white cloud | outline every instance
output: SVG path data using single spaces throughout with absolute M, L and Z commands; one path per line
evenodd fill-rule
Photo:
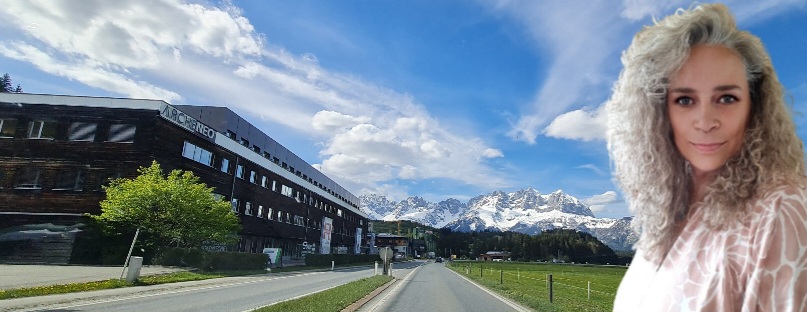
M 619 202 L 618 196 L 615 191 L 607 191 L 607 192 L 584 199 L 583 202 L 588 205 L 605 205 Z
M 607 119 L 602 106 L 598 110 L 591 112 L 583 110 L 574 110 L 560 115 L 553 120 L 544 130 L 544 134 L 549 137 L 565 139 L 589 141 L 596 140 L 604 140 L 606 131 Z
M 77 81 L 96 88 L 136 98 L 153 98 L 190 104 L 227 106 L 249 117 L 278 123 L 297 133 L 322 141 L 321 163 L 314 166 L 352 190 L 387 193 L 405 193 L 405 187 L 397 184 L 396 179 L 446 178 L 467 184 L 489 187 L 503 187 L 505 183 L 498 173 L 484 165 L 483 159 L 503 156 L 499 150 L 489 147 L 477 137 L 463 134 L 463 129 L 449 129 L 440 125 L 422 106 L 409 96 L 348 75 L 330 71 L 322 66 L 314 53 L 296 55 L 269 41 L 229 2 L 216 6 L 173 0 L 137 0 L 68 2 L 39 0 L 4 1 L 0 15 L 18 28 L 21 38 L 0 40 L 0 55 L 30 63 L 45 72 Z
M 488 148 L 484 150 L 482 156 L 486 158 L 493 158 L 504 157 L 504 155 L 502 151 L 497 149 Z
M 541 55 L 548 55 L 549 66 L 531 103 L 527 106 L 508 134 L 512 138 L 532 143 L 547 123 L 570 108 L 593 100 L 590 96 L 605 92 L 606 87 L 609 83 L 605 71 L 609 57 L 616 59 L 617 52 L 621 50 L 619 37 L 626 29 L 627 25 L 613 8 L 613 4 L 605 2 L 577 1 L 554 2 L 550 1 L 500 1 L 495 9 L 515 18 L 524 24 L 527 33 Z
M 598 167 L 592 164 L 587 164 L 576 167 L 577 168 L 584 169 L 588 169 L 592 171 L 601 176 L 607 176 L 608 174 Z

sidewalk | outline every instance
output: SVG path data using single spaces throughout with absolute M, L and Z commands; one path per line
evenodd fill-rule
M 123 269 L 122 266 L 117 267 L 107 266 L 83 266 L 61 265 L 18 265 L 0 264 L 0 290 L 16 288 L 63 284 L 97 281 L 120 278 Z M 186 270 L 178 268 L 155 266 L 142 266 L 140 276 L 169 273 Z

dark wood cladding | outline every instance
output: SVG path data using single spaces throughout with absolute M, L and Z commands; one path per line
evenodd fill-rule
M 80 214 L 97 214 L 101 212 L 99 202 L 105 198 L 101 185 L 111 177 L 136 177 L 137 169 L 156 160 L 166 173 L 173 169 L 190 170 L 217 193 L 228 200 L 236 198 L 240 201 L 238 213 L 242 225 L 241 240 L 237 248 L 241 251 L 261 252 L 263 247 L 283 247 L 285 255 L 299 254 L 302 243 L 319 244 L 323 217 L 332 218 L 334 231 L 331 240 L 331 247 L 342 246 L 353 252 L 356 229 L 361 227 L 363 236 L 367 229 L 367 219 L 355 213 L 342 204 L 334 202 L 314 191 L 315 185 L 300 185 L 213 143 L 209 140 L 160 117 L 158 110 L 122 108 L 0 103 L 0 119 L 11 118 L 17 120 L 15 135 L 11 138 L 0 138 L 0 212 L 10 217 L 0 223 L 0 227 L 9 227 L 21 222 L 36 222 L 37 215 L 55 215 L 57 219 L 69 219 L 74 215 L 76 223 L 81 220 Z M 53 138 L 39 139 L 28 138 L 28 121 L 45 120 L 55 122 L 55 134 Z M 78 122 L 96 124 L 94 140 L 89 141 L 70 141 L 69 134 L 71 125 Z M 211 152 L 215 156 L 212 166 L 182 156 L 186 142 Z M 133 142 L 109 142 L 111 126 L 120 124 L 135 125 Z M 15 185 L 18 176 L 28 168 L 40 169 L 40 188 L 20 188 Z M 81 171 L 84 179 L 78 189 L 56 189 L 59 174 Z M 303 219 L 305 224 L 297 224 L 266 214 L 270 208 L 275 215 L 278 210 Z M 281 184 L 287 186 L 308 199 L 304 202 L 280 193 Z M 235 176 L 236 165 L 244 166 L 246 173 L 243 179 Z M 223 159 L 229 160 L 229 172 L 223 172 L 220 165 Z M 313 205 L 314 199 L 334 208 L 330 210 Z M 249 181 L 249 171 L 255 171 L 259 179 L 253 183 Z M 248 215 L 245 210 L 246 201 L 253 205 L 252 215 Z M 261 184 L 260 177 L 266 177 L 268 182 L 265 188 Z M 262 215 L 256 215 L 259 205 L 263 208 Z M 274 181 L 276 189 L 271 188 Z

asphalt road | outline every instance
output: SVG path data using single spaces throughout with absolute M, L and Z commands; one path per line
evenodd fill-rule
M 472 312 L 495 311 L 528 311 L 528 309 L 492 293 L 448 269 L 441 263 L 428 262 L 413 270 L 393 271 L 394 275 L 406 273 L 403 277 L 396 276 L 399 281 L 360 309 L 365 312 L 388 311 L 467 311 Z
M 211 280 L 196 282 L 167 284 L 160 287 L 134 287 L 73 294 L 66 296 L 61 295 L 4 300 L 0 301 L 0 311 L 139 311 L 247 311 L 281 301 L 302 296 L 330 288 L 373 275 L 374 271 L 372 267 L 339 269 L 332 271 L 286 274 L 285 273 Z

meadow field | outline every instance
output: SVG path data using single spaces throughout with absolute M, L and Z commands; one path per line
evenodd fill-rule
M 537 311 L 601 311 L 606 312 L 612 310 L 614 297 L 620 282 L 626 271 L 627 267 L 623 266 L 606 266 L 540 263 L 460 261 L 447 262 L 446 266 L 466 277 L 475 281 L 500 294 L 518 302 Z M 553 299 L 550 303 L 550 292 L 548 278 L 548 274 L 552 275 Z

